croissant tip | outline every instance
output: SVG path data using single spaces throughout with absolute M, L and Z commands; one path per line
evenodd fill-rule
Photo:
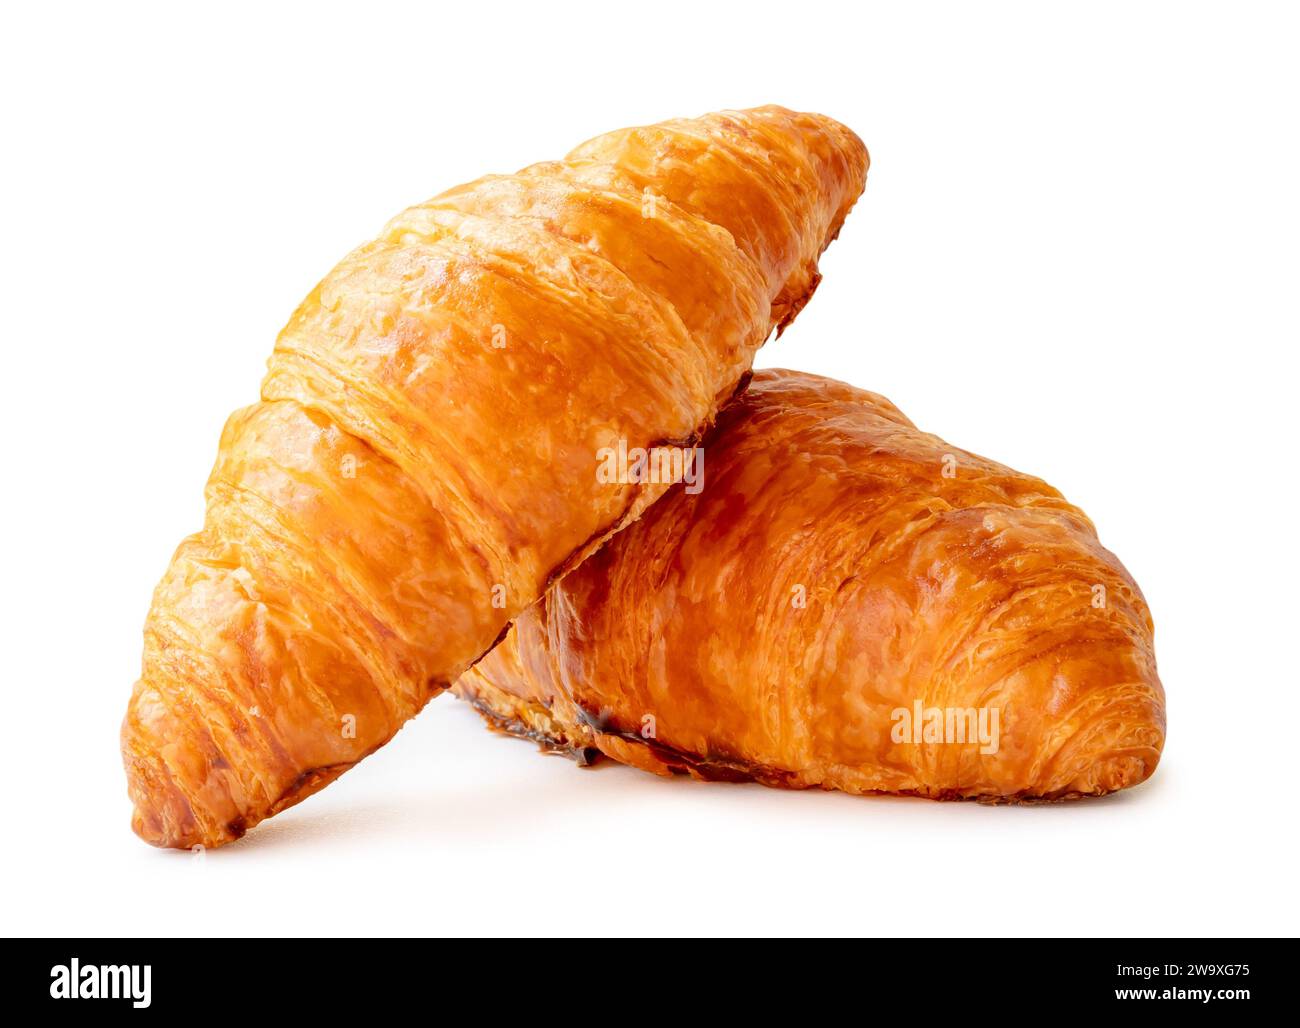
M 1061 799 L 1090 798 L 1112 795 L 1131 789 L 1149 780 L 1156 770 L 1160 757 L 1159 748 L 1147 753 L 1136 754 L 1131 752 L 1110 755 L 1097 760 L 1080 776 L 1060 787 L 1025 799 L 1031 800 L 1035 798 L 1048 801 Z
M 220 847 L 241 838 L 246 833 L 246 824 L 243 819 L 237 819 L 226 825 L 222 836 L 214 839 L 203 834 L 190 815 L 188 824 L 170 824 L 168 816 L 154 809 L 137 805 L 131 817 L 131 828 L 135 835 L 149 845 L 163 849 L 200 851 Z
M 1154 773 L 1159 759 L 1158 755 L 1148 757 L 1128 755 L 1115 757 L 1105 762 L 1097 768 L 1095 779 L 1103 794 L 1116 792 L 1137 786 L 1148 780 Z
M 170 839 L 164 829 L 160 818 L 154 812 L 137 808 L 132 812 L 131 827 L 135 835 L 149 845 L 160 848 L 185 848 L 177 841 Z
M 149 790 L 137 776 L 128 771 L 128 784 L 134 806 L 131 818 L 131 828 L 136 836 L 150 845 L 161 848 L 189 849 L 204 842 L 198 836 L 192 813 L 186 803 L 183 810 L 179 809 L 178 804 L 165 800 L 155 803 Z
M 122 727 L 122 754 L 127 780 L 128 794 L 133 806 L 131 827 L 136 836 L 150 845 L 162 848 L 191 849 L 208 841 L 202 838 L 192 806 L 161 755 L 142 738 L 143 728 L 129 714 Z

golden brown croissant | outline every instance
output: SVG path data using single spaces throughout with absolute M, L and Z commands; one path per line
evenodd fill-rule
M 818 283 L 817 261 L 863 188 L 868 156 L 857 136 L 829 118 L 767 107 L 614 132 L 578 147 L 568 158 L 461 186 L 396 217 L 378 238 L 347 256 L 304 301 L 280 335 L 258 403 L 230 417 L 207 489 L 205 528 L 182 543 L 156 592 L 145 630 L 144 662 L 121 733 L 136 833 L 152 843 L 172 846 L 219 845 L 317 790 L 379 746 L 495 643 L 515 615 L 663 492 L 667 483 L 601 482 L 594 473 L 601 448 L 695 440 L 744 380 L 758 345 L 795 315 Z
M 752 779 L 769 785 L 996 800 L 1049 799 L 1110 792 L 1144 781 L 1157 765 L 1164 738 L 1164 694 L 1156 673 L 1150 615 L 1139 589 L 1115 557 L 1100 545 L 1090 520 L 1046 483 L 963 451 L 919 431 L 883 397 L 817 376 L 775 370 L 757 373 L 748 392 L 723 412 L 705 444 L 705 487 L 695 493 L 680 485 L 518 619 L 505 641 L 454 686 L 499 728 L 574 751 L 584 762 L 600 754 L 658 773 L 686 772 L 703 779 Z

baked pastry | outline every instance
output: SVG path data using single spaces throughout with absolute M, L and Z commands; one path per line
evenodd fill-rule
M 705 445 L 704 484 L 695 494 L 680 485 L 517 620 L 507 639 L 454 686 L 496 726 L 572 753 L 585 762 L 602 755 L 658 773 L 685 772 L 702 779 L 753 780 L 772 786 L 1011 801 L 1096 795 L 1138 784 L 1155 771 L 1165 735 L 1164 693 L 1157 675 L 1148 607 L 1131 575 L 1099 542 L 1090 519 L 1044 482 L 953 447 L 917 429 L 885 398 L 810 374 L 758 372 L 749 391 L 721 414 Z
M 744 381 L 757 347 L 794 317 L 818 284 L 817 262 L 864 186 L 868 154 L 851 131 L 825 117 L 768 107 L 614 132 L 577 147 L 567 158 L 461 186 L 395 217 L 378 237 L 344 259 L 307 297 L 279 336 L 258 403 L 229 418 L 209 483 L 204 529 L 181 544 L 155 594 L 145 630 L 143 667 L 120 737 L 137 833 L 152 844 L 218 846 L 321 788 L 381 745 L 498 640 L 511 619 L 668 488 L 663 481 L 600 481 L 594 471 L 601 448 L 694 442 Z

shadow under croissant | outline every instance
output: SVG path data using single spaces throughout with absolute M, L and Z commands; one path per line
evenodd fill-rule
M 556 829 L 556 820 L 567 808 L 551 803 L 547 789 L 539 782 L 466 792 L 404 797 L 400 800 L 369 801 L 361 800 L 340 806 L 338 802 L 318 808 L 308 804 L 258 826 L 235 845 L 212 851 L 216 859 L 237 859 L 234 854 L 268 852 L 282 847 L 291 850 L 307 843 L 326 845 L 379 835 L 457 839 L 467 842 L 516 842 L 531 831 L 541 836 Z
M 604 790 L 583 804 L 557 803 L 555 791 L 539 785 L 522 791 L 516 786 L 457 797 L 443 796 L 409 802 L 359 803 L 319 810 L 307 804 L 259 826 L 236 845 L 208 852 L 213 859 L 238 860 L 240 854 L 262 854 L 281 849 L 295 849 L 307 843 L 336 844 L 408 828 L 416 834 L 473 841 L 492 839 L 516 841 L 530 826 L 540 835 L 553 830 L 560 821 L 581 810 L 605 810 L 611 797 Z M 698 782 L 683 776 L 668 778 L 645 775 L 628 766 L 607 760 L 574 771 L 611 780 L 623 803 L 646 790 L 680 789 L 781 804 L 796 803 L 804 814 L 824 813 L 842 823 L 847 810 L 858 808 L 868 817 L 887 806 L 893 814 L 904 811 L 927 818 L 926 812 L 943 812 L 948 819 L 964 810 L 975 816 L 1022 817 L 1032 808 L 1040 816 L 1089 817 L 1143 802 L 1144 795 L 1161 787 L 1153 782 L 1138 790 L 1127 790 L 1088 798 L 1087 802 L 1041 801 L 1016 804 L 983 804 L 971 801 L 955 804 L 936 805 L 920 797 L 883 793 L 859 796 L 833 791 L 807 790 L 800 794 L 770 790 L 754 782 Z M 186 851 L 174 851 L 180 860 L 190 856 Z M 954 831 L 968 822 L 953 823 Z

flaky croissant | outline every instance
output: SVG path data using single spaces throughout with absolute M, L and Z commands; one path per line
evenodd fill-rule
M 575 752 L 584 762 L 602 754 L 651 771 L 783 786 L 1008 801 L 1102 794 L 1144 781 L 1155 769 L 1165 738 L 1164 694 L 1156 672 L 1149 610 L 1136 584 L 1114 556 L 1100 545 L 1090 520 L 1046 483 L 950 446 L 918 430 L 883 397 L 813 375 L 778 371 L 757 373 L 749 391 L 721 414 L 706 442 L 702 491 L 679 486 L 518 619 L 505 641 L 454 686 L 499 728 Z
M 496 642 L 511 619 L 665 490 L 666 483 L 600 481 L 595 473 L 598 450 L 696 440 L 747 375 L 756 348 L 796 314 L 818 284 L 817 260 L 864 187 L 868 155 L 856 135 L 828 118 L 768 107 L 615 132 L 579 146 L 568 158 L 461 186 L 396 217 L 377 239 L 347 256 L 304 301 L 280 335 L 257 403 L 229 418 L 208 487 L 205 528 L 182 543 L 156 592 L 146 626 L 144 661 L 121 732 L 135 831 L 149 842 L 168 846 L 219 845 L 319 789 L 379 746 Z

